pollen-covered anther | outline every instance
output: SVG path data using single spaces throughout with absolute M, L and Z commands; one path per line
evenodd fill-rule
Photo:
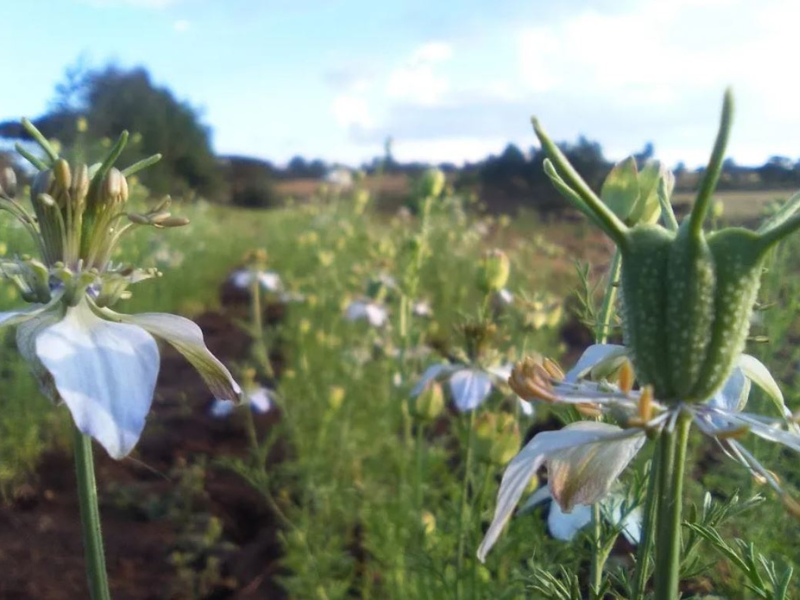
M 512 390 L 521 398 L 525 400 L 541 400 L 558 403 L 559 399 L 555 393 L 551 382 L 552 377 L 539 358 L 527 357 L 521 361 L 517 362 L 512 370 L 508 383 Z
M 638 407 L 639 418 L 645 423 L 651 420 L 653 415 L 653 403 L 654 391 L 652 385 L 646 385 L 642 390 L 640 395 Z M 627 360 L 625 364 L 631 364 Z
M 627 395 L 632 390 L 635 378 L 634 370 L 630 360 L 625 360 L 620 368 L 618 376 L 618 382 L 620 390 Z
M 543 366 L 545 370 L 549 373 L 553 380 L 558 381 L 563 381 L 565 377 L 565 374 L 558 363 L 549 358 L 545 357 L 543 360 Z

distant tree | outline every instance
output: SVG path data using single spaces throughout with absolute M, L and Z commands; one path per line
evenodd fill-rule
M 156 153 L 164 154 L 161 162 L 141 173 L 142 181 L 156 193 L 178 193 L 192 189 L 206 195 L 218 195 L 223 189 L 220 169 L 210 146 L 210 131 L 201 124 L 198 111 L 186 103 L 177 100 L 167 88 L 155 86 L 145 68 L 122 69 L 115 66 L 109 66 L 99 70 L 82 71 L 74 68 L 67 71 L 64 82 L 57 87 L 55 99 L 47 113 L 33 122 L 47 137 L 59 139 L 64 144 L 71 145 L 76 141 L 78 133 L 76 125 L 79 118 L 85 118 L 87 125 L 86 135 L 90 140 L 115 139 L 123 129 L 129 130 L 135 143 L 130 143 L 119 163 L 127 164 Z M 0 136 L 26 139 L 26 133 L 15 123 L 1 123 Z
M 647 141 L 643 149 L 639 152 L 633 155 L 637 163 L 637 167 L 641 169 L 646 162 L 653 159 L 655 155 L 654 143 Z
M 767 187 L 779 187 L 791 185 L 794 181 L 793 162 L 790 158 L 782 156 L 771 156 L 768 160 L 758 171 L 762 181 Z
M 278 198 L 274 184 L 275 169 L 273 165 L 266 161 L 245 157 L 231 156 L 221 160 L 223 170 L 225 178 L 229 185 L 228 195 L 232 204 L 249 208 L 267 208 L 278 204 Z

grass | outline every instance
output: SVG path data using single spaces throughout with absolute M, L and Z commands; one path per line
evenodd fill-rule
M 266 342 L 280 349 L 286 359 L 279 385 L 282 419 L 262 445 L 281 440 L 291 448 L 289 461 L 267 466 L 266 479 L 259 479 L 244 462 L 236 468 L 284 512 L 282 584 L 293 598 L 537 598 L 532 589 L 544 571 L 561 581 L 576 573 L 586 581 L 588 541 L 582 536 L 567 544 L 548 537 L 541 509 L 513 520 L 484 567 L 473 556 L 490 515 L 503 466 L 481 451 L 467 472 L 465 461 L 469 419 L 448 408 L 433 421 L 416 421 L 409 412 L 409 391 L 427 366 L 464 352 L 464 341 L 458 327 L 477 322 L 484 296 L 476 285 L 479 257 L 487 248 L 500 247 L 512 258 L 510 287 L 517 300 L 491 316 L 496 332 L 484 362 L 509 362 L 532 349 L 557 359 L 580 349 L 566 345 L 561 333 L 567 318 L 577 330 L 572 313 L 548 323 L 533 318 L 537 301 L 563 309 L 577 285 L 573 259 L 590 260 L 592 282 L 598 282 L 610 257 L 609 245 L 583 223 L 544 223 L 531 212 L 514 219 L 478 217 L 455 198 L 436 200 L 428 228 L 422 232 L 418 218 L 364 212 L 346 195 L 272 211 L 239 210 L 198 203 L 173 210 L 192 219 L 190 227 L 160 232 L 142 229 L 125 241 L 117 259 L 162 269 L 165 276 L 134 285 L 132 299 L 115 307 L 122 312 L 162 311 L 195 316 L 207 310 L 220 310 L 220 285 L 250 249 L 263 248 L 287 287 L 305 297 L 303 302 L 289 304 L 282 321 L 265 329 Z M 65 407 L 55 408 L 41 397 L 14 349 L 13 333 L 3 330 L 0 349 L 2 380 L 0 398 L 0 491 L 7 502 L 36 472 L 37 461 L 44 450 L 68 451 L 61 432 L 68 417 Z M 800 300 L 796 242 L 782 246 L 771 261 L 760 298 L 773 304 L 756 328 L 771 340 L 752 348 L 781 377 L 789 406 L 798 406 L 795 378 Z M 765 504 L 724 524 L 724 533 L 752 540 L 766 556 L 797 566 L 800 556 L 794 541 L 800 530 L 769 493 Z M 709 443 L 693 438 L 690 501 L 700 503 L 706 489 L 722 502 L 739 489 L 743 498 L 764 491 L 736 464 L 718 459 Z M 379 294 L 389 311 L 389 324 L 381 329 L 342 318 L 349 301 L 366 296 L 380 275 L 391 275 L 397 283 Z M 493 393 L 480 414 L 511 414 L 522 436 L 575 416 L 541 407 L 532 421 L 519 415 L 513 397 L 502 387 Z M 744 597 L 742 576 L 704 545 L 703 575 L 690 577 L 693 584 L 705 583 L 718 594 Z M 765 443 L 755 443 L 756 453 L 796 488 L 800 477 L 794 458 Z M 433 317 L 412 317 L 404 336 L 400 318 L 402 297 L 413 277 L 419 279 L 417 299 L 430 302 Z M 725 219 L 751 218 L 772 195 L 765 194 L 754 201 L 730 195 Z M 25 246 L 20 233 L 3 220 L 0 229 L 7 253 Z M 630 553 L 621 545 L 611 565 L 625 572 L 631 565 Z M 0 310 L 20 304 L 7 285 L 0 290 Z M 465 476 L 467 480 L 466 521 L 459 518 Z M 231 365 L 239 373 L 248 367 L 264 370 L 255 357 L 247 364 Z M 417 273 L 414 258 L 421 244 L 428 250 Z M 640 460 L 624 483 L 636 480 L 646 461 Z M 767 409 L 766 401 L 754 392 L 753 407 Z M 455 555 L 462 535 L 465 553 L 461 560 Z M 488 447 L 503 440 L 489 437 Z

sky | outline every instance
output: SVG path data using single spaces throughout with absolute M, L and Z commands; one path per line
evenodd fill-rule
M 283 164 L 295 154 L 354 165 L 383 154 L 384 140 L 391 135 L 396 159 L 462 163 L 500 152 L 511 141 L 526 150 L 536 145 L 529 118 L 535 114 L 555 140 L 575 141 L 580 134 L 601 143 L 608 158 L 619 160 L 653 142 L 657 156 L 671 166 L 682 160 L 691 168 L 705 163 L 713 141 L 724 88 L 731 86 L 738 101 L 729 154 L 738 164 L 763 164 L 772 154 L 800 159 L 800 82 L 796 41 L 800 4 L 792 0 L 436 0 L 0 0 L 4 46 L 0 58 L 0 121 L 45 113 L 67 68 L 80 63 L 94 69 L 113 63 L 122 67 L 146 66 L 156 83 L 199 110 L 217 153 L 255 156 Z

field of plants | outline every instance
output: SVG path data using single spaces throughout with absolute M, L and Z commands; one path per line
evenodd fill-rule
M 580 505 L 566 518 L 555 501 L 541 492 L 512 518 L 484 564 L 475 555 L 494 513 L 498 488 L 506 465 L 533 436 L 585 418 L 586 407 L 522 401 L 507 384 L 512 364 L 537 352 L 569 368 L 595 340 L 598 320 L 607 314 L 609 340 L 621 340 L 620 318 L 606 299 L 614 246 L 585 219 L 544 219 L 524 211 L 515 216 L 487 216 L 477 203 L 449 192 L 438 174 L 430 171 L 415 181 L 401 210 L 389 212 L 358 183 L 346 190 L 321 187 L 311 201 L 259 212 L 216 206 L 197 200 L 174 203 L 172 213 L 189 218 L 190 226 L 161 230 L 142 228 L 125 238 L 112 260 L 157 269 L 163 275 L 131 286 L 132 297 L 115 306 L 120 313 L 169 312 L 190 317 L 203 329 L 208 347 L 233 373 L 248 399 L 240 407 L 215 398 L 185 360 L 165 344 L 153 407 L 138 445 L 129 457 L 116 462 L 95 444 L 98 492 L 111 591 L 116 600 L 221 598 L 377 599 L 634 597 L 640 577 L 648 582 L 652 564 L 636 560 L 652 450 L 648 445 L 632 462 L 594 518 Z M 13 327 L 0 334 L 0 597 L 52 600 L 87 597 L 69 412 L 44 398 L 16 347 Z M 796 541 L 800 528 L 765 482 L 731 460 L 713 439 L 694 434 L 689 440 L 680 578 L 684 598 L 793 598 L 800 590 L 791 571 L 800 559 Z M 790 408 L 797 407 L 800 284 L 797 239 L 778 246 L 768 257 L 747 350 L 770 367 Z M 798 487 L 797 454 L 749 435 L 748 448 L 791 492 Z M 22 227 L 5 217 L 0 223 L 0 258 L 35 252 Z M 18 308 L 23 300 L 9 283 L 0 289 L 0 311 Z M 747 411 L 767 413 L 773 400 L 754 385 Z M 769 207 L 759 204 L 750 215 L 715 213 L 714 225 L 756 218 Z M 131 181 L 130 211 L 145 213 L 146 192 Z M 546 490 L 547 470 L 531 480 L 527 492 Z

